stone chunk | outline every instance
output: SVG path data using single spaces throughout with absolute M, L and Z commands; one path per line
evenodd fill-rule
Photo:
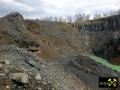
M 2 63 L 6 65 L 9 65 L 10 64 L 9 60 L 1 60 L 0 63 Z
M 41 77 L 39 73 L 38 73 L 35 78 L 37 80 L 41 80 Z
M 12 73 L 8 75 L 10 76 L 8 77 L 12 80 L 13 80 L 17 82 L 23 83 L 24 84 L 29 83 L 28 76 L 28 74 L 22 73 Z

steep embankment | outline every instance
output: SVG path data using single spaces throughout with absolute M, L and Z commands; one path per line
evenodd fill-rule
M 84 47 L 85 45 L 86 51 L 89 51 L 89 53 L 93 53 L 96 54 L 96 55 L 109 60 L 111 62 L 115 64 L 119 64 L 120 62 L 120 57 L 119 59 L 120 52 L 119 48 L 120 44 L 120 15 L 117 15 L 113 16 L 105 18 L 94 20 L 89 21 L 81 23 L 78 28 L 81 35 L 80 35 L 83 40 L 82 40 Z
M 4 17 L 0 19 L 0 45 L 6 45 L 10 44 L 19 46 L 20 47 L 25 48 L 29 51 L 34 52 L 39 56 L 46 59 L 55 58 L 61 56 L 75 54 L 82 52 L 81 48 L 80 47 L 80 39 L 79 32 L 68 25 L 64 23 L 51 22 L 35 20 L 24 20 L 24 19 L 21 14 L 17 13 L 11 13 L 11 14 Z
M 80 37 L 79 32 L 68 25 L 64 23 L 56 22 L 51 22 L 35 20 L 27 20 L 25 21 L 27 29 L 32 32 L 32 34 L 38 38 L 39 38 L 39 41 L 42 52 L 40 53 L 38 53 L 36 54 L 41 56 L 43 54 L 40 54 L 43 52 L 45 56 L 44 57 L 46 57 L 47 55 L 51 55 L 52 56 L 53 54 L 53 56 L 57 54 L 57 56 L 73 55 L 76 54 L 81 53 L 83 48 L 81 48 L 80 43 L 81 43 L 80 41 Z M 47 57 L 50 58 L 50 56 L 49 56 Z M 51 48 L 53 50 L 50 50 Z M 48 49 L 49 47 L 50 49 Z M 48 50 L 45 50 L 46 49 Z

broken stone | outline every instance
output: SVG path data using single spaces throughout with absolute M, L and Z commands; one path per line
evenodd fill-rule
M 2 69 L 3 65 L 1 63 L 0 65 L 0 69 Z
M 41 80 L 41 77 L 39 73 L 38 73 L 35 78 L 37 80 Z
M 5 60 L 5 64 L 8 65 L 10 64 L 9 60 Z
M 38 90 L 42 90 L 42 88 L 38 88 Z
M 38 52 L 40 50 L 38 48 L 34 47 L 29 47 L 28 51 L 33 52 Z
M 28 74 L 22 73 L 11 73 L 9 76 L 10 79 L 15 81 L 18 82 L 19 82 L 24 84 L 29 83 L 28 78 Z
M 4 73 L 0 73 L 0 76 L 5 76 L 5 74 Z
M 2 34 L 0 34 L 0 38 L 2 38 Z
M 9 89 L 11 87 L 7 85 L 6 84 L 6 89 Z
M 45 68 L 45 65 L 41 65 L 42 68 Z
M 8 65 L 10 64 L 9 60 L 3 60 L 1 61 L 0 62 L 1 63 L 7 65 Z
M 10 71 L 6 68 L 4 68 L 4 72 L 7 73 Z
M 47 83 L 45 82 L 42 83 L 45 85 L 47 85 Z

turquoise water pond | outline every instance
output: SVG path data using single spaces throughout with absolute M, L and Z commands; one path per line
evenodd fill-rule
M 110 63 L 106 60 L 102 58 L 98 57 L 94 55 L 89 55 L 89 57 L 95 61 L 104 65 L 114 70 L 116 70 L 120 72 L 120 64 L 119 66 L 115 65 L 114 65 Z

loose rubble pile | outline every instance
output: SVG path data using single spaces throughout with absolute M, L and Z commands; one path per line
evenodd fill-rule
M 25 89 L 26 90 L 40 90 L 41 87 L 41 90 L 75 90 L 79 90 L 79 88 L 84 88 L 79 85 L 83 85 L 82 84 L 76 77 L 71 74 L 68 73 L 70 72 L 65 71 L 63 66 L 57 63 L 53 62 L 45 62 L 39 61 L 41 60 L 31 53 L 19 48 L 15 46 L 4 46 L 0 48 L 0 55 L 1 67 L 1 71 L 0 75 L 4 77 L 1 77 L 0 79 L 1 81 L 0 86 L 2 86 L 3 90 L 5 90 L 6 86 L 10 88 L 10 89 L 21 90 Z M 6 60 L 5 62 L 3 62 L 2 60 Z M 7 61 L 9 64 L 8 63 L 4 63 Z M 7 86 L 5 83 L 7 83 L 8 82 Z M 3 85 L 4 83 L 5 85 L 5 86 Z M 7 80 L 9 81 L 4 81 Z

